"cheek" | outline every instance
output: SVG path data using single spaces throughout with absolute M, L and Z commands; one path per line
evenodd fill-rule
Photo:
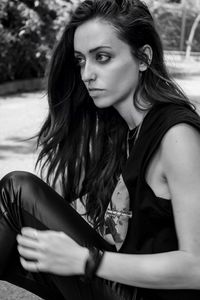
M 118 66 L 117 64 L 116 68 L 113 68 L 112 73 L 113 82 L 114 80 L 117 82 L 131 82 L 132 80 L 133 84 L 135 81 L 136 83 L 138 82 L 139 74 L 139 64 L 136 63 L 131 60 L 127 60 L 125 63 L 123 59 Z
M 115 92 L 122 93 L 130 92 L 135 90 L 138 84 L 139 80 L 139 72 L 137 69 L 133 68 L 129 65 L 120 69 L 118 72 L 113 72 L 113 74 L 111 78 L 112 82 L 112 88 L 114 88 Z

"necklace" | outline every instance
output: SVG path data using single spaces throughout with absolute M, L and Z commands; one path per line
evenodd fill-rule
M 132 142 L 133 145 L 135 145 L 136 141 L 138 138 L 142 124 L 142 121 L 140 124 L 133 129 L 132 130 L 128 130 L 127 137 L 127 158 L 129 157 L 130 151 L 129 147 L 129 143 Z

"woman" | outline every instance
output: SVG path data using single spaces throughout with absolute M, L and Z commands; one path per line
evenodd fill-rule
M 9 174 L 1 180 L 1 211 L 0 236 L 1 278 L 22 286 L 47 299 L 177 299 L 198 299 L 200 284 L 200 187 L 199 183 L 200 173 L 200 120 L 190 102 L 168 75 L 163 60 L 162 46 L 152 18 L 147 7 L 142 2 L 134 0 L 115 1 L 107 0 L 86 0 L 80 4 L 73 14 L 53 55 L 49 72 L 48 92 L 49 106 L 49 115 L 40 132 L 38 142 L 42 147 L 38 161 L 43 163 L 42 169 L 47 175 L 47 182 L 54 188 L 60 184 L 63 198 L 44 182 L 30 173 L 14 172 Z

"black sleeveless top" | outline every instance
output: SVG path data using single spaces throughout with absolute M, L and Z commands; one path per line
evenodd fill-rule
M 128 159 L 122 173 L 123 178 L 129 192 L 130 198 L 130 206 L 133 216 L 130 220 L 129 226 L 126 238 L 120 252 L 124 253 L 143 254 L 150 254 L 178 250 L 178 244 L 171 201 L 156 196 L 153 191 L 147 183 L 145 179 L 145 172 L 151 158 L 158 148 L 165 133 L 173 126 L 179 123 L 187 123 L 195 127 L 200 131 L 200 117 L 191 109 L 184 105 L 166 104 L 162 103 L 154 106 L 147 114 L 143 121 L 139 136 L 135 144 L 132 148 Z M 161 290 L 139 289 L 144 300 L 183 300 L 200 299 L 200 291 L 188 290 Z

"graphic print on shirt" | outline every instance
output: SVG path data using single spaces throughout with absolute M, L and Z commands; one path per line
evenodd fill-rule
M 130 200 L 128 191 L 121 175 L 118 181 L 114 191 L 112 195 L 111 201 L 109 204 L 105 214 L 105 219 L 103 237 L 110 243 L 115 245 L 118 251 L 120 249 L 125 239 L 127 233 L 128 227 L 128 222 L 130 217 L 131 219 L 132 215 L 132 214 L 129 210 Z

